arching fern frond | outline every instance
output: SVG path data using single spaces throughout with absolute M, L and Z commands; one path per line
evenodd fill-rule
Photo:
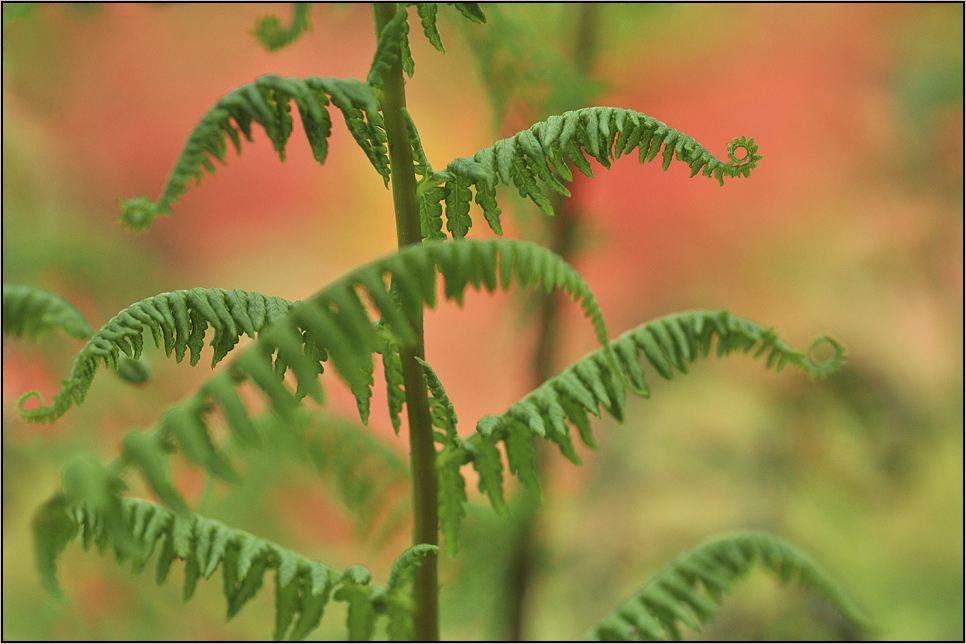
M 76 307 L 63 297 L 47 290 L 27 285 L 11 285 L 4 283 L 2 289 L 2 333 L 17 336 L 42 337 L 59 328 L 69 335 L 79 339 L 87 339 L 93 334 L 93 330 L 84 316 Z
M 758 563 L 784 583 L 797 579 L 799 585 L 816 591 L 828 600 L 860 631 L 868 630 L 868 621 L 841 592 L 828 574 L 809 556 L 793 544 L 775 535 L 758 532 L 741 532 L 716 537 L 679 556 L 630 597 L 617 609 L 584 635 L 585 640 L 629 641 L 680 640 L 682 624 L 695 631 L 713 620 L 723 596 Z
M 275 371 L 280 364 L 294 371 L 301 392 L 321 400 L 317 381 L 318 359 L 311 357 L 318 352 L 328 359 L 356 397 L 361 419 L 367 422 L 373 379 L 372 353 L 382 353 L 391 373 L 395 368 L 384 332 L 390 332 L 392 343 L 407 344 L 416 336 L 406 320 L 425 306 L 436 307 L 436 274 L 441 273 L 445 280 L 444 295 L 461 305 L 467 286 L 495 290 L 498 284 L 507 289 L 513 282 L 525 286 L 543 285 L 545 289 L 561 288 L 580 303 L 606 353 L 607 331 L 598 305 L 584 279 L 568 264 L 552 252 L 532 244 L 506 240 L 482 240 L 461 242 L 427 243 L 406 248 L 357 270 L 332 285 L 310 300 L 293 306 L 284 320 L 260 335 L 255 346 L 233 361 L 232 367 L 250 375 L 253 381 L 268 394 L 276 408 L 284 414 L 295 404 L 297 398 L 283 388 L 273 373 L 269 357 L 277 352 Z M 381 326 L 374 326 L 361 296 L 366 296 L 381 316 Z M 386 276 L 391 276 L 394 292 L 390 294 Z M 390 392 L 391 404 L 399 400 Z M 611 356 L 612 364 L 617 368 L 616 358 Z
M 35 519 L 34 531 L 38 546 L 38 562 L 47 587 L 63 598 L 54 576 L 55 558 L 77 535 L 82 535 L 85 549 L 96 543 L 100 551 L 113 546 L 119 564 L 130 559 L 133 572 L 138 575 L 157 549 L 155 580 L 160 584 L 166 580 L 175 558 L 185 561 L 184 600 L 192 598 L 199 578 L 209 579 L 220 567 L 229 620 L 236 615 L 263 585 L 266 572 L 275 568 L 276 608 L 274 639 L 302 640 L 318 626 L 330 597 L 351 604 L 347 624 L 349 639 L 359 639 L 371 634 L 378 616 L 388 615 L 388 630 L 405 639 L 413 637 L 410 600 L 405 590 L 412 583 L 413 573 L 427 553 L 437 551 L 437 546 L 420 544 L 404 552 L 393 565 L 387 585 L 382 587 L 371 585 L 369 572 L 360 566 L 352 566 L 341 572 L 323 563 L 306 558 L 284 547 L 213 520 L 192 514 L 182 515 L 148 501 L 118 498 L 125 533 L 140 546 L 136 554 L 118 549 L 116 541 L 119 531 L 106 528 L 106 514 L 84 503 L 71 503 L 59 495 L 45 504 Z
M 617 420 L 622 422 L 626 395 L 604 351 L 600 350 L 585 357 L 551 378 L 500 415 L 485 416 L 477 422 L 477 433 L 464 441 L 466 452 L 480 475 L 480 490 L 488 494 L 497 510 L 502 510 L 501 462 L 493 458 L 495 442 L 504 441 L 510 468 L 529 489 L 537 490 L 533 437 L 540 437 L 556 443 L 563 455 L 576 464 L 580 463 L 570 436 L 568 422 L 576 428 L 585 445 L 596 448 L 588 416 L 601 416 L 601 406 Z M 675 371 L 686 374 L 689 364 L 708 356 L 717 338 L 717 355 L 721 357 L 736 351 L 752 354 L 754 358 L 765 357 L 766 368 L 780 370 L 787 364 L 797 367 L 813 378 L 822 378 L 836 371 L 844 364 L 845 350 L 833 339 L 824 335 L 813 342 L 810 353 L 827 342 L 835 352 L 827 360 L 818 361 L 788 345 L 771 328 L 721 311 L 695 311 L 673 315 L 644 324 L 612 341 L 609 347 L 617 357 L 622 375 L 647 397 L 649 392 L 640 360 L 642 356 L 661 377 L 671 380 Z
M 172 213 L 172 209 L 192 183 L 200 183 L 204 169 L 213 174 L 215 170 L 212 158 L 225 163 L 229 138 L 237 152 L 241 153 L 241 135 L 252 142 L 252 121 L 264 127 L 282 161 L 285 157 L 285 147 L 294 127 L 289 102 L 294 101 L 299 111 L 304 130 L 315 158 L 321 165 L 327 156 L 331 121 L 326 107 L 330 102 L 341 111 L 350 132 L 388 187 L 389 171 L 384 126 L 377 101 L 369 85 L 357 80 L 310 77 L 303 79 L 266 75 L 249 84 L 236 88 L 217 102 L 193 130 L 158 200 L 152 201 L 146 197 L 137 197 L 120 202 L 122 222 L 134 229 L 148 229 L 156 216 Z
M 122 354 L 137 359 L 142 354 L 144 330 L 150 329 L 156 348 L 163 346 L 168 357 L 174 352 L 176 361 L 181 362 L 186 352 L 190 350 L 190 364 L 197 365 L 208 327 L 214 328 L 212 368 L 237 344 L 243 333 L 253 338 L 264 328 L 284 316 L 292 304 L 284 299 L 236 290 L 194 288 L 153 296 L 124 309 L 93 336 L 77 356 L 68 379 L 62 382 L 62 389 L 54 398 L 50 406 L 45 406 L 41 395 L 35 391 L 25 393 L 18 402 L 22 418 L 32 422 L 52 422 L 67 412 L 74 403 L 82 404 L 101 362 L 117 370 Z M 37 397 L 41 405 L 36 409 L 24 410 L 23 405 L 32 397 Z M 4 294 L 6 308 L 6 288 Z
M 469 157 L 454 160 L 441 172 L 423 187 L 423 192 L 446 182 L 446 217 L 458 223 L 448 225 L 454 237 L 465 236 L 472 188 L 490 226 L 497 234 L 501 233 L 498 223 L 501 212 L 494 197 L 497 184 L 514 187 L 522 197 L 529 198 L 548 215 L 554 214 L 549 200 L 537 182 L 538 178 L 553 191 L 569 197 L 569 192 L 556 176 L 570 182 L 573 177 L 567 163 L 572 162 L 585 176 L 594 176 L 589 161 L 592 157 L 607 169 L 613 161 L 637 148 L 640 164 L 653 160 L 660 153 L 663 158 L 662 169 L 667 170 L 674 158 L 690 166 L 692 177 L 698 174 L 715 178 L 723 185 L 724 177 L 748 177 L 762 157 L 753 139 L 735 138 L 728 146 L 729 162 L 719 160 L 694 139 L 640 112 L 623 108 L 592 107 L 556 115 Z
M 291 24 L 288 28 L 282 27 L 280 20 L 274 15 L 261 18 L 256 25 L 253 34 L 262 46 L 271 51 L 275 51 L 293 43 L 305 32 L 310 30 L 308 19 L 311 3 L 298 2 L 293 4 L 294 13 Z

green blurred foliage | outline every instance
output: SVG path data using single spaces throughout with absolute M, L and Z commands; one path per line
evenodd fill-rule
M 626 424 L 599 423 L 600 452 L 584 452 L 582 469 L 555 459 L 538 526 L 545 547 L 532 605 L 531 637 L 563 640 L 582 632 L 678 553 L 716 530 L 751 527 L 773 529 L 811 551 L 879 622 L 881 639 L 963 640 L 963 6 L 909 5 L 749 5 L 605 6 L 596 83 L 598 102 L 639 109 L 716 146 L 740 133 L 755 136 L 766 156 L 759 178 L 719 190 L 621 163 L 584 185 L 578 198 L 590 217 L 580 267 L 599 296 L 612 333 L 675 309 L 722 306 L 772 325 L 799 345 L 823 330 L 833 332 L 851 350 L 847 371 L 818 385 L 786 372 L 777 377 L 740 358 L 698 365 L 687 379 L 653 383 L 653 400 L 631 403 Z M 196 118 L 232 87 L 263 73 L 364 77 L 374 43 L 368 8 L 313 8 L 312 31 L 280 54 L 259 53 L 250 33 L 264 6 L 103 7 L 82 17 L 55 5 L 24 12 L 4 4 L 3 280 L 31 284 L 65 295 L 97 327 L 126 305 L 163 291 L 196 286 L 240 287 L 295 299 L 393 246 L 392 229 L 358 240 L 392 220 L 363 160 L 337 150 L 320 171 L 305 148 L 280 166 L 262 139 L 186 199 L 181 210 L 148 236 L 130 235 L 114 224 L 116 199 L 157 190 Z M 29 517 L 58 485 L 58 470 L 78 451 L 92 450 L 109 460 L 125 431 L 152 426 L 161 410 L 185 397 L 206 373 L 166 362 L 150 349 L 151 381 L 137 391 L 115 378 L 96 379 L 85 404 L 53 427 L 24 426 L 16 417 L 15 400 L 26 389 L 53 390 L 81 345 L 56 334 L 40 345 L 4 339 L 3 450 L 3 639 L 260 639 L 273 623 L 271 594 L 263 592 L 226 626 L 219 580 L 202 584 L 190 604 L 180 602 L 179 572 L 163 587 L 72 545 L 59 568 L 70 605 L 62 608 L 42 591 L 30 551 Z M 358 535 L 337 491 L 321 488 L 317 474 L 279 454 L 249 463 L 249 478 L 240 489 L 209 488 L 190 467 L 177 474 L 190 499 L 204 499 L 209 514 L 341 567 L 362 562 L 383 582 L 393 557 L 406 546 L 405 511 L 382 541 Z M 437 166 L 492 142 L 494 116 L 469 46 L 488 33 L 455 26 L 440 11 L 445 57 L 414 39 L 416 72 L 406 91 L 428 153 Z M 502 632 L 495 583 L 514 524 L 481 505 L 470 512 L 459 559 L 443 564 L 443 632 L 449 637 L 487 637 Z M 836 639 L 846 636 L 819 599 L 756 574 L 729 599 L 706 639 Z M 571 8 L 550 3 L 494 10 L 494 27 L 540 37 L 541 54 L 529 69 L 497 57 L 492 70 L 507 81 L 498 102 L 553 104 L 572 77 L 552 64 L 554 52 L 570 52 Z M 430 341 L 430 356 L 469 431 L 475 414 L 495 411 L 528 390 L 522 375 L 498 395 L 480 387 L 474 353 L 446 352 L 446 338 Z M 503 312 L 504 322 L 473 346 L 510 334 L 507 376 L 523 373 L 532 338 L 518 330 L 515 313 Z M 564 362 L 590 348 L 570 313 L 561 323 Z M 341 608 L 331 607 L 316 638 L 342 638 Z M 436 328 L 474 328 L 468 316 L 439 312 Z M 513 502 L 514 516 L 531 503 L 521 492 Z M 391 429 L 374 421 L 376 435 L 391 441 Z M 643 188 L 646 198 L 637 204 L 624 196 Z M 507 194 L 508 210 L 527 218 Z M 131 494 L 146 494 L 134 478 Z

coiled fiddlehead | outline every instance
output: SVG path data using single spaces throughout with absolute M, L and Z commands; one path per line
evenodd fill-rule
M 70 501 L 58 494 L 41 508 L 34 520 L 34 535 L 45 586 L 63 602 L 67 602 L 55 577 L 55 558 L 80 534 L 85 550 L 95 544 L 101 552 L 111 545 L 119 564 L 130 559 L 133 572 L 138 575 L 157 549 L 155 580 L 159 585 L 165 581 L 175 558 L 185 561 L 184 600 L 192 598 L 200 578 L 208 579 L 220 567 L 223 593 L 227 601 L 227 620 L 233 618 L 263 585 L 265 572 L 275 568 L 275 639 L 302 640 L 318 626 L 330 597 L 351 604 L 347 621 L 349 640 L 369 639 L 379 616 L 387 616 L 389 634 L 399 639 L 413 639 L 411 600 L 406 591 L 424 555 L 438 548 L 424 543 L 406 550 L 394 563 L 385 587 L 373 586 L 368 569 L 354 565 L 341 572 L 320 562 L 302 556 L 282 546 L 199 515 L 177 513 L 148 501 L 117 498 L 119 522 L 112 523 L 108 514 L 83 501 Z
M 377 101 L 369 85 L 358 80 L 310 77 L 303 79 L 266 75 L 251 83 L 235 89 L 217 102 L 193 130 L 158 200 L 152 201 L 146 197 L 137 197 L 120 202 L 120 220 L 133 229 L 148 229 L 156 216 L 172 213 L 172 208 L 193 183 L 200 183 L 204 168 L 214 175 L 215 168 L 212 158 L 224 163 L 227 151 L 227 139 L 231 140 L 237 152 L 241 153 L 241 135 L 251 142 L 252 121 L 264 127 L 282 161 L 285 157 L 285 147 L 294 127 L 289 102 L 294 101 L 299 111 L 305 133 L 315 158 L 321 165 L 327 156 L 331 121 L 326 107 L 330 102 L 342 112 L 348 129 L 373 166 L 388 186 L 389 172 L 384 126 Z
M 311 3 L 298 2 L 293 4 L 294 13 L 291 25 L 287 28 L 283 28 L 278 18 L 274 16 L 267 16 L 260 19 L 256 25 L 253 35 L 257 38 L 261 45 L 270 51 L 278 50 L 292 43 L 305 32 L 310 30 L 308 15 L 311 7 Z
M 42 396 L 36 391 L 26 392 L 18 401 L 21 417 L 32 422 L 52 422 L 67 412 L 74 403 L 82 404 L 101 362 L 117 370 L 121 354 L 137 359 L 142 355 L 144 329 L 150 329 L 156 347 L 163 347 L 168 358 L 174 352 L 176 361 L 181 362 L 186 352 L 190 350 L 190 364 L 197 365 L 208 327 L 214 328 L 212 368 L 238 343 L 242 332 L 253 339 L 258 332 L 285 314 L 292 304 L 283 299 L 237 290 L 195 288 L 161 294 L 141 301 L 123 310 L 96 333 L 77 356 L 68 379 L 62 382 L 62 388 L 49 406 L 44 406 Z M 36 409 L 24 410 L 25 401 L 37 397 L 41 405 Z
M 741 532 L 716 537 L 679 556 L 628 598 L 622 605 L 585 634 L 583 639 L 607 641 L 681 640 L 681 625 L 697 631 L 715 617 L 723 597 L 757 562 L 785 583 L 797 578 L 799 584 L 816 591 L 831 602 L 850 622 L 862 631 L 868 630 L 868 621 L 838 589 L 828 574 L 810 557 L 793 544 L 775 535 L 759 532 Z
M 540 437 L 555 443 L 563 455 L 576 464 L 581 464 L 570 437 L 568 422 L 576 428 L 584 444 L 596 448 L 589 421 L 589 415 L 601 417 L 601 407 L 621 422 L 627 395 L 604 352 L 600 350 L 587 356 L 548 380 L 502 414 L 485 416 L 478 421 L 476 434 L 462 441 L 465 462 L 472 462 L 480 476 L 479 489 L 488 495 L 496 511 L 505 512 L 502 487 L 502 465 L 496 443 L 504 442 L 510 469 L 529 488 L 538 493 L 533 437 Z M 612 341 L 609 346 L 617 357 L 622 375 L 647 397 L 649 391 L 640 362 L 641 354 L 661 377 L 670 380 L 676 371 L 687 375 L 689 364 L 708 356 L 717 338 L 717 354 L 720 358 L 733 352 L 752 353 L 754 358 L 765 357 L 766 368 L 780 370 L 787 364 L 797 367 L 813 378 L 826 377 L 841 368 L 845 358 L 844 349 L 832 338 L 824 335 L 813 342 L 811 352 L 826 342 L 834 349 L 833 356 L 823 361 L 817 361 L 788 345 L 772 329 L 722 311 L 694 311 L 670 316 L 642 325 Z
M 609 169 L 612 162 L 637 148 L 640 164 L 653 160 L 660 153 L 663 158 L 662 169 L 667 170 L 674 158 L 690 166 L 692 177 L 698 174 L 716 179 L 723 185 L 724 177 L 748 177 L 762 157 L 753 139 L 735 138 L 728 146 L 729 162 L 719 160 L 694 139 L 643 113 L 621 108 L 596 107 L 577 110 L 554 116 L 476 153 L 472 156 L 453 160 L 446 169 L 420 184 L 420 198 L 433 189 L 445 197 L 447 226 L 454 238 L 464 238 L 472 222 L 468 216 L 472 199 L 480 206 L 491 229 L 501 236 L 500 210 L 496 200 L 496 186 L 501 183 L 517 189 L 520 195 L 530 199 L 548 215 L 554 214 L 549 200 L 537 183 L 538 178 L 555 192 L 569 197 L 568 189 L 557 179 L 557 174 L 567 182 L 573 178 L 567 162 L 571 162 L 584 174 L 592 178 L 591 157 Z M 431 230 L 429 237 L 439 230 L 436 223 L 430 222 Z
M 93 334 L 93 330 L 87 320 L 76 307 L 63 297 L 54 293 L 40 288 L 23 285 L 11 285 L 4 283 L 2 289 L 2 333 L 16 336 L 42 337 L 58 327 L 70 336 L 80 339 L 87 339 Z

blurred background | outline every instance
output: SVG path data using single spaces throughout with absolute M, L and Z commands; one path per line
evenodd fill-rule
M 408 104 L 436 169 L 560 111 L 594 103 L 640 110 L 696 138 L 720 159 L 733 136 L 753 136 L 765 158 L 750 180 L 689 179 L 684 164 L 639 166 L 633 156 L 574 184 L 566 215 L 576 231 L 567 253 L 598 297 L 612 337 L 653 318 L 692 308 L 722 308 L 776 328 L 796 348 L 828 331 L 849 348 L 846 370 L 817 384 L 791 369 L 776 375 L 745 355 L 706 361 L 670 384 L 652 376 L 652 400 L 630 400 L 626 423 L 597 422 L 598 451 L 582 450 L 582 468 L 547 453 L 543 504 L 536 515 L 520 491 L 510 519 L 498 518 L 467 483 L 473 501 L 459 557 L 441 556 L 443 637 L 489 639 L 506 635 L 507 553 L 525 525 L 535 557 L 523 612 L 523 637 L 570 640 L 592 625 L 678 553 L 719 530 L 770 529 L 805 547 L 878 623 L 877 639 L 963 640 L 963 10 L 962 4 L 794 4 L 602 5 L 590 12 L 574 4 L 488 5 L 489 26 L 471 25 L 446 6 L 438 12 L 445 56 L 430 48 L 411 13 L 415 75 L 407 84 Z M 391 198 L 334 113 L 330 155 L 320 169 L 298 129 L 281 165 L 263 131 L 145 234 L 128 233 L 115 223 L 118 198 L 158 194 L 192 127 L 223 94 L 264 74 L 365 78 L 376 42 L 368 5 L 314 6 L 310 33 L 276 54 L 260 49 L 251 34 L 259 17 L 275 13 L 287 24 L 288 5 L 44 5 L 20 17 L 3 5 L 3 281 L 44 287 L 70 298 L 97 329 L 125 306 L 161 292 L 198 286 L 236 288 L 301 300 L 352 268 L 394 250 Z M 163 587 L 73 543 L 57 565 L 70 605 L 59 606 L 40 587 L 30 534 L 31 514 L 58 488 L 60 469 L 81 451 L 112 459 L 125 432 L 152 427 L 161 411 L 188 396 L 208 374 L 206 355 L 195 369 L 147 349 L 153 379 L 138 390 L 102 372 L 82 405 L 52 426 L 29 426 L 17 419 L 16 398 L 30 388 L 52 397 L 82 344 L 57 333 L 43 342 L 3 339 L 3 638 L 24 640 L 265 639 L 273 626 L 273 581 L 228 625 L 219 579 L 200 584 L 194 600 L 182 605 L 179 569 Z M 312 470 L 269 455 L 252 459 L 244 487 L 207 490 L 201 473 L 179 465 L 179 484 L 208 514 L 335 566 L 364 564 L 382 584 L 409 534 L 405 505 L 362 524 Z M 484 413 L 500 413 L 531 389 L 540 326 L 528 293 L 469 294 L 464 309 L 445 302 L 427 316 L 427 355 L 454 401 L 464 437 Z M 838 639 L 851 635 L 817 596 L 755 572 L 726 599 L 719 619 L 695 639 Z M 596 347 L 592 328 L 570 304 L 553 319 L 555 372 Z M 543 214 L 504 189 L 504 236 L 551 243 L 554 233 Z M 378 380 L 369 431 L 405 459 L 407 441 L 392 434 Z M 335 604 L 313 638 L 344 638 L 343 604 Z M 356 419 L 352 398 L 326 376 L 332 410 Z M 492 236 L 476 209 L 470 238 Z M 385 493 L 404 500 L 405 487 Z

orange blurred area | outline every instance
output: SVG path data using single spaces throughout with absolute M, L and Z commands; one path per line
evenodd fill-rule
M 612 338 L 652 318 L 694 308 L 723 308 L 771 327 L 796 348 L 830 332 L 849 349 L 846 370 L 819 384 L 790 369 L 776 375 L 743 355 L 697 364 L 687 378 L 652 383 L 653 399 L 629 401 L 626 422 L 596 421 L 598 451 L 580 448 L 581 468 L 551 453 L 538 527 L 543 557 L 528 605 L 533 639 L 577 638 L 676 554 L 717 531 L 757 527 L 780 533 L 810 551 L 876 620 L 881 640 L 962 640 L 963 629 L 963 4 L 717 4 L 599 6 L 592 76 L 602 82 L 592 103 L 636 109 L 696 138 L 720 159 L 735 136 L 753 137 L 765 158 L 749 179 L 690 179 L 683 163 L 639 165 L 635 153 L 570 184 L 580 243 L 571 257 L 600 302 Z M 144 194 L 156 199 L 192 128 L 223 94 L 264 74 L 366 78 L 376 40 L 368 5 L 314 5 L 310 31 L 289 47 L 269 54 L 250 35 L 259 17 L 273 13 L 288 21 L 287 4 L 44 5 L 24 17 L 3 17 L 3 280 L 51 289 L 75 303 L 97 329 L 130 303 L 175 289 L 223 287 L 303 300 L 350 270 L 395 250 L 391 195 L 358 149 L 335 110 L 328 159 L 319 167 L 297 123 L 282 164 L 263 130 L 196 186 L 147 233 L 129 233 L 116 224 L 118 200 Z M 53 426 L 28 426 L 18 418 L 16 400 L 34 388 L 49 402 L 83 344 L 56 334 L 43 342 L 3 338 L 3 638 L 19 640 L 266 639 L 273 625 L 273 582 L 228 625 L 218 579 L 200 582 L 196 598 L 182 604 L 178 564 L 163 587 L 71 544 L 57 567 L 70 604 L 62 607 L 44 593 L 34 566 L 30 526 L 33 511 L 59 487 L 59 470 L 81 451 L 113 459 L 126 432 L 148 428 L 210 375 L 208 348 L 197 367 L 175 363 L 146 343 L 153 379 L 138 389 L 100 372 L 85 402 Z M 540 98 L 519 92 L 505 115 L 495 108 L 477 59 L 485 29 L 512 29 L 532 86 L 558 92 L 550 72 L 573 57 L 575 4 L 488 5 L 489 26 L 472 25 L 446 6 L 438 11 L 445 56 L 429 46 L 412 11 L 410 36 L 416 71 L 406 86 L 408 107 L 436 170 L 517 130 L 543 117 Z M 393 558 L 407 546 L 411 515 L 384 507 L 364 535 L 335 492 L 308 469 L 266 459 L 244 464 L 245 486 L 209 488 L 200 472 L 179 465 L 179 486 L 217 518 L 340 568 L 362 563 L 384 584 Z M 536 326 L 526 292 L 468 293 L 463 309 L 445 301 L 426 316 L 427 356 L 454 403 L 464 437 L 482 415 L 502 412 L 531 389 Z M 493 513 L 467 473 L 471 508 L 459 557 L 441 557 L 444 638 L 500 638 L 500 565 L 514 520 Z M 714 639 L 838 639 L 827 606 L 814 596 L 756 573 L 726 600 L 720 618 L 698 637 Z M 592 327 L 572 303 L 561 312 L 554 363 L 560 369 L 597 346 Z M 546 218 L 533 205 L 501 187 L 504 236 L 547 241 Z M 409 444 L 392 432 L 378 367 L 369 432 L 405 458 Z M 356 420 L 355 402 L 342 383 L 326 375 L 330 411 Z M 331 605 L 315 638 L 343 638 L 344 607 Z M 470 238 L 493 236 L 475 204 Z M 131 476 L 131 495 L 149 496 L 145 485 Z

